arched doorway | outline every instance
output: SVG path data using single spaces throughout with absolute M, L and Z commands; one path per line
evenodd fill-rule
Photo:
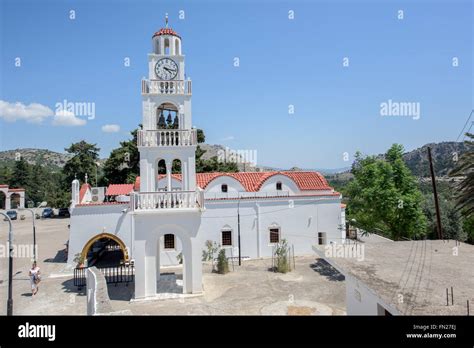
M 95 266 L 99 268 L 104 267 L 114 267 L 129 263 L 129 257 L 127 248 L 120 238 L 114 235 L 107 233 L 102 233 L 91 238 L 84 247 L 81 253 L 81 261 L 85 263 L 88 267 Z
M 162 293 L 179 294 L 184 293 L 184 276 L 186 271 L 184 266 L 185 260 L 182 243 L 180 238 L 178 235 L 171 233 L 162 234 L 158 239 L 158 252 L 156 268 L 157 272 L 157 293 Z
M 164 293 L 175 293 L 171 297 L 181 294 L 202 293 L 202 249 L 200 239 L 196 238 L 200 221 L 200 214 L 193 214 L 186 217 L 184 221 L 164 216 L 156 218 L 148 214 L 137 214 L 135 221 L 134 259 L 135 267 L 135 298 L 157 297 L 157 292 Z M 175 250 L 164 251 L 165 235 L 175 235 L 167 238 L 167 248 L 172 249 L 171 238 L 175 241 Z M 174 265 L 166 265 L 165 260 L 177 260 Z M 166 273 L 172 274 L 166 277 Z M 178 260 L 182 260 L 181 265 Z
M 184 230 L 182 226 L 174 225 L 162 226 L 158 233 L 155 250 L 156 260 L 155 270 L 156 272 L 156 293 L 186 294 L 193 293 L 197 293 L 202 291 L 202 251 L 198 240 L 191 238 L 188 231 Z
M 6 209 L 6 196 L 4 192 L 2 191 L 0 191 L 0 209 Z
M 20 206 L 20 194 L 16 193 L 14 193 L 10 195 L 11 203 L 10 202 L 11 208 L 12 209 L 18 209 Z

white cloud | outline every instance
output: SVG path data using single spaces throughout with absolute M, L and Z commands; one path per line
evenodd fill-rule
M 32 103 L 28 105 L 23 104 L 19 102 L 14 103 L 10 103 L 2 100 L 0 100 L 0 118 L 1 118 L 8 122 L 14 122 L 18 120 L 23 120 L 30 123 L 40 124 L 47 118 L 53 116 L 54 112 L 48 107 L 38 103 Z
M 102 131 L 106 133 L 116 133 L 120 131 L 120 126 L 115 124 L 107 124 L 101 127 Z
M 59 111 L 54 115 L 53 122 L 52 121 L 53 126 L 82 126 L 86 124 L 86 120 L 85 119 L 81 119 L 75 116 L 72 112 L 64 110 L 60 110 L 62 111 Z

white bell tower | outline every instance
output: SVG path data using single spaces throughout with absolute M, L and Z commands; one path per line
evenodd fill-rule
M 138 132 L 138 147 L 140 154 L 140 192 L 175 191 L 196 191 L 195 164 L 195 154 L 197 143 L 197 130 L 192 128 L 191 103 L 191 79 L 185 79 L 185 58 L 183 54 L 181 37 L 172 29 L 168 27 L 168 18 L 166 14 L 166 26 L 154 34 L 152 38 L 152 52 L 148 54 L 148 78 L 142 80 L 143 129 Z M 181 178 L 181 187 L 172 187 L 172 180 L 171 176 L 174 161 L 176 168 L 180 168 Z M 163 173 L 163 167 L 166 167 L 166 185 L 158 185 L 158 175 Z
M 140 155 L 140 190 L 130 195 L 130 210 L 134 223 L 134 232 L 133 257 L 135 261 L 135 298 L 156 297 L 157 284 L 160 280 L 160 267 L 162 258 L 170 257 L 170 253 L 180 253 L 183 258 L 183 293 L 198 293 L 202 291 L 202 246 L 197 236 L 201 222 L 201 214 L 204 209 L 204 191 L 196 187 L 195 162 L 195 153 L 197 145 L 197 130 L 192 128 L 191 107 L 191 80 L 185 80 L 185 58 L 182 51 L 181 38 L 174 30 L 168 27 L 168 19 L 166 15 L 166 26 L 152 36 L 152 52 L 148 54 L 148 78 L 142 80 L 141 87 L 143 114 L 142 128 L 137 135 L 137 145 Z M 164 240 L 170 237 L 181 242 L 175 246 L 173 251 L 164 251 Z M 181 174 L 180 180 L 172 180 L 173 163 L 177 174 Z

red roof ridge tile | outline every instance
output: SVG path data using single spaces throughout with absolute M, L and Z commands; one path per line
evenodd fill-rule
M 255 192 L 260 190 L 266 180 L 276 175 L 284 175 L 293 181 L 301 191 L 326 190 L 332 190 L 323 175 L 316 171 L 275 171 L 273 172 L 221 172 L 199 173 L 196 174 L 196 182 L 198 187 L 205 189 L 211 182 L 217 178 L 225 176 L 230 177 L 238 181 L 244 188 L 247 192 Z M 140 178 L 139 175 L 135 182 L 135 190 L 139 190 Z M 177 180 L 181 180 L 181 174 L 172 174 L 172 177 Z M 158 180 L 167 176 L 163 174 L 158 175 Z

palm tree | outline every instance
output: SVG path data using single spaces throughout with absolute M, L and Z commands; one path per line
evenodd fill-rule
M 474 215 L 474 134 L 470 133 L 465 133 L 468 138 L 465 142 L 468 149 L 464 154 L 460 156 L 458 163 L 454 169 L 450 174 L 450 176 L 461 176 L 464 178 L 456 185 L 457 195 L 456 193 L 457 202 L 457 206 L 461 211 L 464 216 L 468 217 Z

